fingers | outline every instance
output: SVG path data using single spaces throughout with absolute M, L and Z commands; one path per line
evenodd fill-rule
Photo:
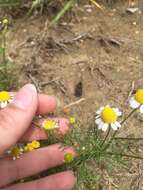
M 6 150 L 11 146 L 15 144 L 25 131 L 26 131 L 30 124 L 34 116 L 37 109 L 38 101 L 36 89 L 32 84 L 27 84 L 29 85 L 26 85 L 22 88 L 20 90 L 16 95 L 15 100 L 5 108 L 0 111 L 0 153 L 2 153 Z
M 20 142 L 28 141 L 37 140 L 47 139 L 47 133 L 44 131 L 45 130 L 37 127 L 33 127 L 33 126 L 29 128 L 24 135 L 20 140 Z M 52 120 L 54 120 L 58 123 L 59 127 L 57 130 L 57 133 L 59 133 L 63 135 L 68 132 L 70 128 L 69 121 L 68 119 L 62 118 L 52 118 Z M 44 120 L 41 119 L 36 123 L 39 124 L 40 127 L 42 122 Z
M 56 98 L 54 96 L 50 96 L 43 94 L 38 94 L 38 101 L 37 114 L 45 114 L 50 112 L 54 112 L 56 109 L 58 103 Z M 18 93 L 15 92 L 11 93 L 15 95 L 14 96 Z
M 39 94 L 38 97 L 38 101 L 39 99 L 38 104 L 37 113 L 40 114 L 45 114 L 50 112 L 54 112 L 57 106 L 57 101 L 55 97 L 54 96 L 50 96 L 42 94 Z
M 23 178 L 40 172 L 47 169 L 60 165 L 64 163 L 64 156 L 66 152 L 75 154 L 73 149 L 71 148 L 64 148 L 60 146 L 62 145 L 52 145 L 45 148 L 43 148 L 24 154 L 18 159 L 14 161 L 11 159 L 4 159 L 0 161 L 1 170 L 0 171 L 0 187 L 1 187 L 14 181 L 17 179 Z M 32 168 L 31 165 L 31 160 L 32 162 Z
M 69 171 L 65 172 L 63 172 L 43 178 L 43 179 L 38 180 L 27 183 L 15 185 L 14 186 L 2 189 L 3 190 L 36 190 L 58 190 L 71 190 L 73 187 L 75 183 L 75 178 L 73 174 L 73 172 Z

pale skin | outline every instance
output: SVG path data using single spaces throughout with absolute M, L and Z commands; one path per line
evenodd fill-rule
M 13 181 L 29 176 L 33 175 L 53 167 L 63 164 L 64 160 L 64 156 L 66 152 L 74 152 L 72 148 L 66 148 L 64 151 L 59 148 L 59 144 L 51 145 L 47 147 L 43 148 L 24 154 L 18 159 L 14 161 L 11 157 L 1 158 L 0 161 L 0 190 L 71 190 L 73 187 L 75 182 L 75 178 L 72 171 L 67 171 L 59 173 L 36 180 L 31 182 L 15 184 L 16 185 L 10 185 Z M 33 117 L 37 114 L 44 114 L 55 111 L 56 107 L 56 100 L 54 97 L 41 94 L 37 94 L 36 89 L 31 85 L 26 85 L 16 93 L 16 97 L 13 103 L 9 104 L 5 109 L 0 110 L 0 156 L 12 146 L 21 141 L 30 141 L 36 139 L 38 140 L 47 138 L 47 137 L 44 131 L 38 128 L 35 128 L 31 125 Z M 69 129 L 68 120 L 61 118 L 58 118 L 60 127 L 59 130 L 60 133 L 65 134 Z

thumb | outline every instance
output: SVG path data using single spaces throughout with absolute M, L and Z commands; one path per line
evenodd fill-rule
M 1 110 L 0 111 L 0 153 L 2 153 L 16 143 L 23 134 L 26 131 L 30 124 L 36 112 L 37 108 L 38 100 L 37 96 L 37 92 L 35 86 L 31 84 L 28 84 L 21 88 L 14 99 L 14 101 L 5 108 Z

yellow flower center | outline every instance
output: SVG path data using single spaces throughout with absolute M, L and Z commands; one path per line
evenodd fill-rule
M 139 89 L 139 91 L 138 89 L 135 95 L 135 99 L 141 104 L 143 104 L 143 89 Z
M 73 161 L 74 157 L 72 153 L 66 153 L 64 156 L 64 161 L 67 163 L 69 163 Z
M 11 99 L 11 98 L 10 94 L 6 91 L 1 91 L 0 94 L 0 102 L 7 101 Z
M 22 148 L 21 150 L 20 148 L 16 146 L 17 147 L 14 147 L 11 151 L 11 155 L 16 158 L 18 158 L 22 152 Z
M 45 120 L 43 123 L 43 128 L 47 130 L 51 130 L 55 128 L 56 124 L 56 122 L 52 120 Z
M 104 122 L 109 124 L 113 123 L 117 120 L 117 116 L 118 117 L 116 113 L 113 109 L 109 107 L 105 107 L 101 113 L 101 118 L 102 118 Z

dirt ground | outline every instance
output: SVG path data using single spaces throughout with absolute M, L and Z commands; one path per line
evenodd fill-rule
M 14 20 L 8 34 L 8 55 L 16 63 L 22 66 L 22 71 L 19 77 L 19 84 L 20 86 L 28 82 L 35 82 L 39 91 L 54 95 L 60 100 L 60 109 L 72 102 L 83 100 L 79 103 L 70 107 L 70 112 L 82 121 L 86 121 L 91 118 L 100 106 L 109 104 L 119 107 L 125 111 L 129 111 L 128 104 L 128 99 L 130 92 L 143 87 L 143 11 L 143 2 L 140 0 L 134 5 L 140 9 L 133 14 L 127 12 L 128 3 L 116 3 L 111 7 L 105 6 L 104 12 L 93 5 L 89 5 L 84 3 L 79 6 L 75 6 L 74 10 L 69 14 L 56 26 L 48 28 L 50 18 L 46 16 L 37 17 L 37 16 L 26 19 L 21 18 Z M 109 177 L 109 185 L 99 189 L 120 190 L 139 190 L 143 189 L 142 166 L 142 161 L 134 161 L 127 172 L 122 172 L 116 171 L 113 175 Z M 130 122 L 126 123 L 120 132 L 119 136 L 124 136 L 131 135 L 137 137 L 143 137 L 143 117 L 135 114 Z

